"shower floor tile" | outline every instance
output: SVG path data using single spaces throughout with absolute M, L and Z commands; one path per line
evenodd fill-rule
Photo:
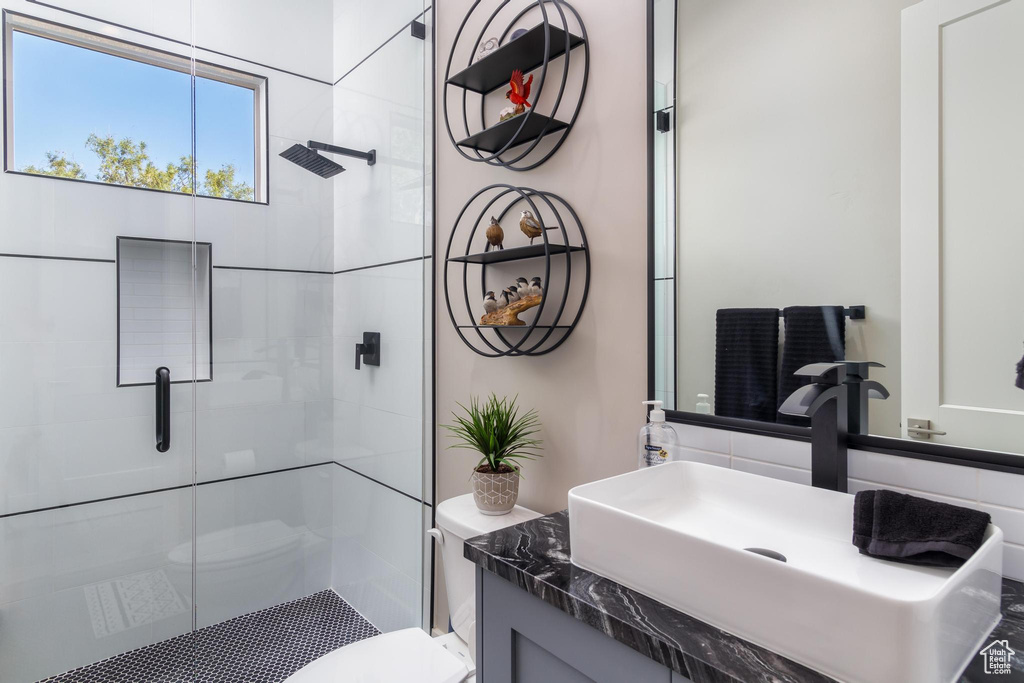
M 281 681 L 308 663 L 337 648 L 381 633 L 337 594 L 329 589 L 301 599 L 242 616 L 77 669 L 45 680 L 49 683 L 201 683 L 268 683 Z

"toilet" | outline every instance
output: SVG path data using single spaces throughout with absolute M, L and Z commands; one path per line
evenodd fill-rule
M 440 545 L 453 632 L 433 639 L 419 628 L 409 628 L 376 636 L 340 648 L 317 659 L 286 679 L 286 683 L 456 683 L 473 683 L 475 679 L 475 565 L 463 557 L 463 540 L 539 517 L 539 513 L 517 506 L 508 515 L 490 516 L 478 511 L 471 493 L 444 501 L 438 505 L 436 512 L 437 527 L 428 532 Z

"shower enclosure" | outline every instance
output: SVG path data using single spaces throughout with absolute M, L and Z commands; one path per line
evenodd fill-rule
M 424 539 L 432 514 L 431 183 L 432 16 L 424 0 L 394 0 L 369 12 L 359 0 L 308 0 L 254 3 L 246 0 L 0 0 L 3 11 L 3 172 L 0 176 L 0 682 L 45 680 L 281 680 L 318 655 L 362 637 L 429 622 L 430 549 Z M 328 159 L 319 173 L 315 156 L 298 165 L 281 154 L 297 145 Z M 374 153 L 373 164 L 328 150 Z M 356 349 L 370 332 L 380 334 L 375 347 Z M 377 353 L 379 365 L 368 364 L 358 351 Z

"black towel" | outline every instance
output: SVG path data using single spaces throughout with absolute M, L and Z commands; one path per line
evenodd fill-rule
M 776 413 L 778 338 L 779 330 L 778 309 L 735 308 L 718 310 L 716 316 L 715 393 L 715 415 L 774 422 Z
M 1017 364 L 1016 367 L 1016 375 L 1015 386 L 1020 389 L 1024 389 L 1024 356 Z
M 785 335 L 783 345 L 779 386 L 776 408 L 781 407 L 782 403 L 798 388 L 811 382 L 811 378 L 799 378 L 793 374 L 802 367 L 812 363 L 845 360 L 845 314 L 842 306 L 794 306 L 783 309 Z M 777 419 L 779 423 L 810 426 L 810 419 L 802 416 L 792 416 L 779 414 Z
M 858 492 L 855 497 L 853 542 L 863 554 L 882 559 L 912 564 L 947 567 L 959 567 L 981 546 L 990 518 L 988 513 L 886 490 Z

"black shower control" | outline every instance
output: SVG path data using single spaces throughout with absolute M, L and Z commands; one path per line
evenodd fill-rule
M 356 343 L 355 368 L 358 371 L 361 367 L 361 362 L 367 365 L 380 366 L 380 332 L 364 332 L 362 343 Z

